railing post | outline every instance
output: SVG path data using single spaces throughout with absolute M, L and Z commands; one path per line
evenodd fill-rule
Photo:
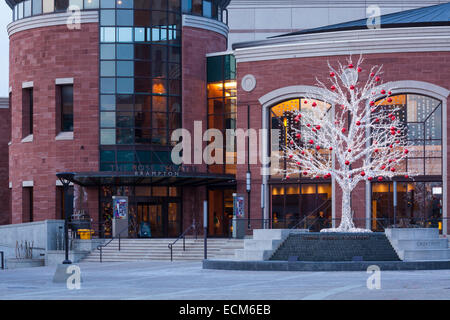
M 119 252 L 121 249 L 121 236 L 119 233 Z
M 4 260 L 4 252 L 2 251 L 0 251 L 1 268 L 3 270 L 5 269 Z
M 173 260 L 172 246 L 173 245 L 169 244 L 170 251 L 171 263 Z
M 100 245 L 100 263 L 102 263 L 102 248 Z

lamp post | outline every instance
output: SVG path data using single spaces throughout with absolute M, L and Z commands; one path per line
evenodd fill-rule
M 66 172 L 62 173 L 57 173 L 56 175 L 63 185 L 64 193 L 64 203 L 65 209 L 64 207 L 65 215 L 64 241 L 65 243 L 65 260 L 61 263 L 64 264 L 72 264 L 72 263 L 69 259 L 69 239 L 68 234 L 69 216 L 67 208 L 68 208 L 68 204 L 70 201 L 68 193 L 69 185 L 75 175 L 74 173 Z

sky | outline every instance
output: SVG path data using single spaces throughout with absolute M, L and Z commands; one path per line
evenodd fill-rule
M 4 0 L 0 0 L 0 97 L 7 97 L 9 93 L 9 82 L 8 78 L 9 72 L 9 40 L 7 32 L 7 26 L 12 20 L 12 13 L 10 8 Z

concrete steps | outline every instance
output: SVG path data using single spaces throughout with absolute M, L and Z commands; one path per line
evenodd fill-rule
M 273 253 L 283 242 L 291 233 L 299 233 L 310 232 L 306 229 L 255 229 L 253 232 L 253 239 L 244 239 L 244 248 L 235 250 L 235 260 L 246 261 L 256 261 L 269 260 Z
M 450 250 L 448 244 L 448 239 L 444 238 L 440 238 L 438 228 L 412 228 L 408 229 L 386 229 L 386 235 L 402 261 L 433 261 L 450 260 Z
M 102 262 L 140 261 L 159 260 L 166 261 L 170 260 L 170 251 L 167 244 L 173 243 L 174 239 L 121 239 L 120 250 L 119 249 L 119 241 L 116 239 L 102 249 Z M 194 239 L 188 238 L 185 242 L 186 251 L 183 251 L 183 241 L 179 240 L 173 247 L 173 261 L 201 261 L 204 257 L 204 243 L 202 238 Z M 208 239 L 208 258 L 224 260 L 234 258 L 234 250 L 243 248 L 245 241 L 238 239 L 217 239 Z M 100 251 L 95 249 L 87 257 L 82 260 L 84 262 L 100 262 Z

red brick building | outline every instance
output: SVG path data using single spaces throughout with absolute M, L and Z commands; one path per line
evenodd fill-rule
M 409 115 L 408 125 L 421 134 L 412 138 L 419 151 L 410 164 L 423 171 L 415 180 L 395 179 L 381 183 L 362 182 L 352 194 L 356 225 L 378 231 L 399 221 L 427 225 L 433 215 L 446 223 L 448 203 L 448 153 L 447 104 L 449 100 L 450 29 L 447 4 L 381 17 L 381 28 L 369 28 L 364 20 L 308 30 L 264 40 L 235 44 L 231 52 L 226 52 L 228 31 L 224 13 L 229 1 L 100 1 L 6 0 L 13 9 L 14 21 L 8 28 L 10 40 L 11 134 L 9 150 L 9 185 L 12 202 L 10 224 L 61 218 L 65 216 L 63 190 L 55 175 L 61 172 L 73 172 L 74 213 L 87 213 L 93 221 L 93 227 L 105 236 L 110 234 L 116 196 L 128 197 L 129 236 L 144 236 L 143 230 L 149 225 L 153 237 L 176 237 L 195 221 L 202 221 L 203 201 L 208 200 L 208 232 L 210 236 L 227 237 L 232 232 L 233 194 L 245 195 L 245 217 L 249 229 L 266 227 L 287 228 L 298 224 L 314 230 L 315 220 L 322 211 L 330 225 L 338 224 L 340 215 L 340 191 L 333 180 L 292 179 L 288 182 L 279 174 L 261 175 L 261 164 L 207 164 L 194 153 L 190 163 L 174 164 L 171 151 L 177 142 L 171 138 L 175 130 L 182 128 L 193 134 L 192 141 L 183 141 L 202 154 L 208 140 L 203 136 L 205 129 L 216 129 L 223 134 L 230 129 L 274 129 L 276 109 L 283 104 L 296 109 L 319 76 L 327 74 L 327 61 L 333 64 L 346 59 L 350 55 L 364 54 L 366 65 L 384 65 L 384 82 L 390 84 L 399 104 Z M 215 157 L 220 153 L 224 160 L 240 157 L 235 148 L 213 152 Z M 271 146 L 268 137 L 260 139 L 258 146 L 267 153 Z M 413 23 L 410 17 L 416 14 L 422 17 L 421 23 Z M 76 3 L 82 11 L 67 7 Z M 443 232 L 447 233 L 447 224 L 443 223 Z

